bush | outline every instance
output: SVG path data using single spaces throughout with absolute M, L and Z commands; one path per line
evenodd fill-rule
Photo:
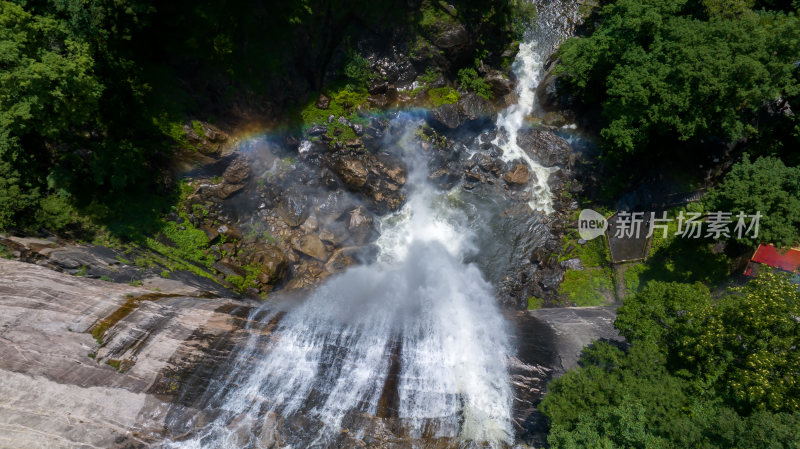
M 554 449 L 587 447 L 730 448 L 796 448 L 796 430 L 800 422 L 800 384 L 796 376 L 800 363 L 796 349 L 800 342 L 800 293 L 785 274 L 764 273 L 745 287 L 713 300 L 708 289 L 703 286 L 677 283 L 651 283 L 638 295 L 626 299 L 615 324 L 630 345 L 622 349 L 606 342 L 596 342 L 584 350 L 579 367 L 547 385 L 549 392 L 538 407 L 550 421 L 549 443 Z
M 345 66 L 344 71 L 345 76 L 356 86 L 364 87 L 374 74 L 371 71 L 369 61 L 361 55 L 356 52 L 351 50 L 348 55 L 348 60 Z
M 475 69 L 471 68 L 465 68 L 458 71 L 458 82 L 460 89 L 469 90 L 486 99 L 492 99 L 493 95 L 491 87 L 484 79 L 480 77 Z

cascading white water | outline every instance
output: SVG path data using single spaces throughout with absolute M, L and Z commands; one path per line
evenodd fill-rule
M 473 234 L 459 210 L 451 205 L 451 193 L 438 191 L 427 183 L 427 170 L 412 132 L 419 123 L 402 115 L 397 128 L 405 127 L 407 134 L 397 142 L 410 166 L 408 202 L 399 213 L 382 219 L 377 262 L 369 265 L 352 267 L 324 283 L 297 306 L 284 313 L 264 307 L 250 317 L 261 324 L 274 319 L 278 324 L 267 335 L 256 331 L 212 402 L 217 416 L 186 440 L 164 444 L 173 448 L 198 448 L 285 447 L 292 448 L 336 447 L 344 434 L 353 441 L 371 437 L 377 431 L 418 443 L 441 437 L 497 448 L 513 444 L 512 413 L 513 397 L 506 363 L 513 354 L 504 320 L 496 304 L 492 288 L 475 265 L 463 262 L 474 251 Z M 535 106 L 535 91 L 545 59 L 568 29 L 563 15 L 578 9 L 567 0 L 552 0 L 540 12 L 536 31 L 521 47 L 515 66 L 519 103 L 500 113 L 496 125 L 506 133 L 496 141 L 507 160 L 524 159 L 538 178 L 531 192 L 531 208 L 550 212 L 552 208 L 547 180 L 550 169 L 540 166 L 517 145 L 516 136 Z
M 459 223 L 459 215 L 446 207 L 446 193 L 438 192 L 426 183 L 427 170 L 424 164 L 416 169 L 413 160 L 418 157 L 416 144 L 409 138 L 400 141 L 410 163 L 410 199 L 401 213 L 383 220 L 378 244 L 381 248 L 378 263 L 351 268 L 317 288 L 300 306 L 287 312 L 276 328 L 271 342 L 237 388 L 222 400 L 225 413 L 193 439 L 173 446 L 226 448 L 259 447 L 257 432 L 242 429 L 262 429 L 265 415 L 313 422 L 294 447 L 329 447 L 345 428 L 359 436 L 358 416 L 378 416 L 382 396 L 395 396 L 390 415 L 398 421 L 406 438 L 449 438 L 487 443 L 496 448 L 512 441 L 511 413 L 512 393 L 506 368 L 507 359 L 511 354 L 504 320 L 496 304 L 491 285 L 485 281 L 477 267 L 461 262 L 470 250 L 471 233 Z M 410 120 L 406 128 L 411 132 L 420 124 Z
M 517 79 L 516 95 L 517 102 L 499 113 L 496 123 L 499 132 L 493 143 L 503 149 L 503 159 L 507 162 L 521 158 L 529 167 L 534 176 L 529 191 L 530 195 L 529 206 L 534 210 L 540 210 L 547 214 L 553 211 L 551 194 L 548 181 L 552 168 L 543 166 L 527 154 L 517 143 L 518 132 L 525 127 L 526 119 L 533 113 L 536 106 L 536 89 L 543 75 L 544 64 L 560 42 L 570 34 L 578 20 L 578 3 L 573 0 L 536 0 L 537 10 L 536 24 L 529 30 L 524 43 L 520 44 L 518 53 L 512 69 Z

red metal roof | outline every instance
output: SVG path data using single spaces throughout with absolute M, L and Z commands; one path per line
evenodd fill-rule
M 797 272 L 800 265 L 800 250 L 792 248 L 782 252 L 782 251 L 771 245 L 765 245 L 761 244 L 758 248 L 752 258 L 752 261 L 791 272 Z

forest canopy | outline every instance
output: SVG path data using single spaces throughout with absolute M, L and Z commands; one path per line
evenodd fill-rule
M 617 0 L 603 7 L 597 18 L 597 25 L 588 36 L 571 38 L 559 50 L 559 72 L 584 103 L 600 106 L 603 119 L 601 134 L 606 146 L 614 152 L 635 153 L 649 151 L 663 143 L 712 140 L 732 142 L 757 135 L 759 131 L 757 116 L 766 104 L 790 99 L 790 103 L 799 104 L 800 84 L 800 21 L 796 14 L 797 5 L 772 5 L 741 1 L 641 0 Z M 775 138 L 788 137 L 799 143 L 800 127 L 795 126 L 788 136 L 771 136 Z
M 785 274 L 766 272 L 745 286 L 713 301 L 707 287 L 697 284 L 651 282 L 638 294 L 625 300 L 615 324 L 631 346 L 622 348 L 600 341 L 584 352 L 580 367 L 553 382 L 540 407 L 551 421 L 549 440 L 553 448 L 603 447 L 797 448 L 796 432 L 800 424 L 800 356 L 796 350 L 800 342 L 800 292 Z

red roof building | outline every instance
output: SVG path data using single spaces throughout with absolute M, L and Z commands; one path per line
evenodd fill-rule
M 793 248 L 786 250 L 781 250 L 771 245 L 766 245 L 762 244 L 757 249 L 750 261 L 745 271 L 745 275 L 750 276 L 756 276 L 758 269 L 758 265 L 764 265 L 779 269 L 787 272 L 796 273 L 800 272 L 800 248 Z

